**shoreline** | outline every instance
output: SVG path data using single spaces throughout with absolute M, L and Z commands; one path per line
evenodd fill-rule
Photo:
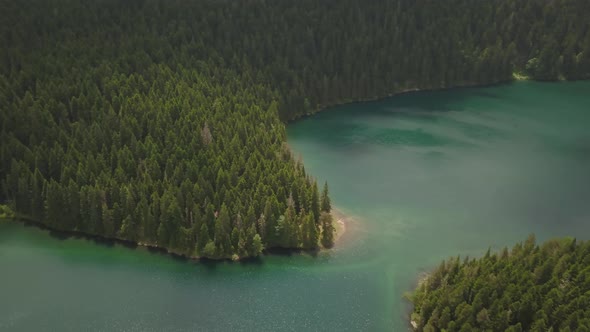
M 444 87 L 416 88 L 407 88 L 387 94 L 365 98 L 351 99 L 346 99 L 339 102 L 330 103 L 325 105 L 319 105 L 313 110 L 307 113 L 297 115 L 291 119 L 285 120 L 285 125 L 291 124 L 313 116 L 330 110 L 339 106 L 370 102 L 378 102 L 392 97 L 419 92 L 428 92 L 443 91 L 455 89 L 470 88 L 480 88 L 489 87 L 525 81 L 542 82 L 584 81 L 589 79 L 586 78 L 569 80 L 560 78 L 547 80 L 533 78 L 522 73 L 513 72 L 512 76 L 513 77 L 492 82 L 482 83 L 471 83 L 473 82 L 461 83 Z
M 51 227 L 25 216 L 19 215 L 15 215 L 8 218 L 0 218 L 0 222 L 7 222 L 5 223 L 16 222 L 22 224 L 27 227 L 34 227 L 50 233 L 50 236 L 66 239 L 71 237 L 84 239 L 96 242 L 99 244 L 120 244 L 126 247 L 131 248 L 143 247 L 150 251 L 155 251 L 178 258 L 197 261 L 202 260 L 220 261 L 225 260 L 231 260 L 228 258 L 212 259 L 193 256 L 177 252 L 172 249 L 163 247 L 153 244 L 143 242 L 124 239 L 117 237 L 106 237 L 101 235 L 85 233 L 85 232 L 74 230 L 63 230 Z
M 333 216 L 333 223 L 335 230 L 334 238 L 334 242 L 335 244 L 339 242 L 339 241 L 346 232 L 346 226 L 345 221 L 347 217 L 339 210 L 335 208 L 333 208 L 331 212 Z
M 324 105 L 319 105 L 313 110 L 308 113 L 298 115 L 291 119 L 285 121 L 286 125 L 293 123 L 329 110 L 339 106 L 370 102 L 376 102 L 400 95 L 422 92 L 430 92 L 464 88 L 471 88 L 488 87 L 520 81 L 535 80 L 523 75 L 518 75 L 517 79 L 513 72 L 513 79 L 506 79 L 493 82 L 483 83 L 468 83 L 458 84 L 446 87 L 418 88 L 408 88 L 383 95 L 365 98 L 349 99 Z
M 344 213 L 339 208 L 333 207 L 331 212 L 333 219 L 333 224 L 335 229 L 334 242 L 335 247 L 340 245 L 342 241 L 343 235 L 347 234 L 347 228 L 348 230 L 347 224 L 351 222 L 352 218 Z
M 141 241 L 137 241 L 129 240 L 117 237 L 107 237 L 96 234 L 91 234 L 76 230 L 63 230 L 51 227 L 24 215 L 16 214 L 4 215 L 0 219 L 0 223 L 6 223 L 15 222 L 20 223 L 26 226 L 38 228 L 60 238 L 76 237 L 97 242 L 99 244 L 104 244 L 117 243 L 129 248 L 143 247 L 150 251 L 154 251 L 177 258 L 201 262 L 220 262 L 224 261 L 239 262 L 243 262 L 260 259 L 262 255 L 255 257 L 239 257 L 237 260 L 232 257 L 224 257 L 216 258 L 202 257 L 179 252 L 173 249 Z M 342 237 L 347 231 L 346 223 L 352 219 L 340 210 L 333 207 L 331 212 L 335 229 L 334 242 L 334 247 L 330 248 L 325 248 L 321 246 L 316 249 L 308 250 L 297 248 L 289 248 L 277 247 L 265 248 L 263 252 L 266 255 L 273 255 L 277 251 L 285 251 L 295 253 L 313 253 L 322 250 L 331 250 L 339 244 Z
M 425 271 L 419 272 L 414 280 L 411 292 L 407 292 L 404 297 L 406 301 L 410 304 L 410 310 L 406 314 L 408 318 L 408 327 L 413 331 L 417 331 L 418 327 L 418 322 L 414 318 L 414 304 L 412 299 L 417 290 L 423 285 L 428 282 L 428 280 L 433 272 Z

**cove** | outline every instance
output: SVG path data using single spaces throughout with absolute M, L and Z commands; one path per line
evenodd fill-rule
M 353 218 L 335 249 L 319 253 L 317 257 L 301 254 L 266 256 L 255 262 L 202 264 L 119 244 L 108 245 L 81 238 L 58 238 L 42 230 L 17 223 L 0 223 L 0 331 L 48 330 L 78 331 L 82 330 L 173 331 L 196 330 L 219 331 L 261 330 L 286 331 L 329 330 L 407 331 L 407 303 L 402 299 L 403 293 L 412 289 L 418 276 L 437 265 L 444 258 L 457 255 L 482 255 L 488 248 L 499 249 L 525 239 L 528 234 L 535 233 L 539 241 L 559 236 L 590 238 L 590 82 L 557 83 L 518 82 L 500 86 L 405 94 L 379 101 L 338 106 L 288 126 L 290 146 L 301 156 L 309 173 L 329 183 L 334 206 Z

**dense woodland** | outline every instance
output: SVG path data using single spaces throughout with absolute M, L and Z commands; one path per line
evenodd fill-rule
M 513 247 L 511 251 L 505 248 L 501 253 L 492 254 L 488 251 L 486 255 L 479 259 L 451 259 L 442 263 L 419 287 L 412 298 L 415 306 L 412 317 L 418 326 L 418 331 L 555 331 L 590 331 L 590 242 L 578 242 L 574 239 L 553 240 L 545 243 L 540 246 L 535 244 L 535 238 L 532 236 L 524 242 Z
M 515 71 L 537 79 L 581 79 L 590 77 L 590 3 L 586 0 L 523 1 L 519 0 L 472 1 L 385 0 L 270 1 L 182 0 L 0 0 L 0 202 L 22 215 L 59 230 L 69 230 L 155 245 L 186 255 L 216 258 L 256 256 L 266 247 L 308 248 L 331 247 L 334 237 L 327 184 L 322 191 L 289 150 L 283 122 L 336 103 L 378 97 L 410 89 L 429 89 L 510 81 Z

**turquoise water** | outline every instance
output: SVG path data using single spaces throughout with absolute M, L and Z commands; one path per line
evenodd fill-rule
M 204 264 L 176 259 L 144 249 L 101 244 L 85 239 L 51 237 L 48 232 L 14 223 L 0 223 L 0 331 L 52 330 L 73 331 L 157 331 L 215 330 L 250 331 L 366 331 L 407 331 L 407 304 L 401 296 L 413 287 L 417 276 L 450 255 L 480 255 L 489 247 L 496 249 L 523 240 L 533 232 L 540 241 L 557 236 L 590 237 L 590 82 L 546 83 L 522 82 L 494 87 L 406 94 L 381 101 L 340 106 L 288 126 L 289 144 L 302 157 L 308 171 L 321 181 L 328 180 L 334 205 L 353 218 L 335 250 L 317 255 L 266 256 L 257 262 Z
M 518 82 L 503 86 L 407 94 L 382 101 L 341 106 L 291 126 L 289 132 L 291 147 L 300 153 L 309 171 L 331 185 L 333 199 L 337 205 L 350 214 L 358 217 L 362 235 L 346 252 L 350 261 L 362 261 L 373 276 L 374 283 L 383 287 L 382 296 L 371 301 L 371 310 L 390 318 L 373 326 L 383 330 L 392 326 L 398 331 L 407 326 L 402 295 L 413 283 L 418 274 L 435 266 L 440 260 L 453 255 L 479 255 L 489 247 L 497 249 L 525 239 L 532 232 L 541 240 L 559 236 L 576 236 L 583 239 L 590 238 L 590 82 L 556 83 Z

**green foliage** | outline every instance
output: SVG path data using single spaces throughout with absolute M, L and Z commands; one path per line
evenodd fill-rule
M 7 219 L 14 218 L 14 212 L 6 205 L 4 205 L 0 204 L 0 219 Z
M 252 251 L 251 255 L 253 256 L 257 256 L 261 254 L 264 248 L 261 238 L 259 234 L 255 234 L 254 238 L 253 239 Z
M 378 97 L 410 89 L 431 89 L 511 80 L 514 71 L 539 79 L 581 79 L 590 77 L 590 30 L 586 0 L 526 1 L 508 0 L 486 1 L 453 0 L 445 1 L 367 0 L 289 1 L 163 0 L 101 1 L 33 0 L 3 2 L 0 28 L 0 202 L 57 230 L 72 230 L 159 246 L 181 253 L 224 258 L 257 254 L 254 235 L 258 234 L 263 247 L 311 248 L 334 241 L 332 228 L 321 221 L 321 211 L 331 211 L 327 184 L 320 196 L 315 182 L 289 152 L 283 120 L 290 120 L 332 104 Z M 308 224 L 310 215 L 316 226 Z
M 302 243 L 302 247 L 310 249 L 317 248 L 318 244 L 319 236 L 319 231 L 318 227 L 316 223 L 313 219 L 313 215 L 308 215 L 306 216 L 302 216 Z
M 328 186 L 327 182 L 325 182 L 321 197 L 321 211 L 330 213 L 329 212 L 331 211 L 331 202 L 329 197 L 329 193 Z
M 511 251 L 505 250 L 497 255 L 489 252 L 480 259 L 466 259 L 462 262 L 457 258 L 442 263 L 416 290 L 412 298 L 414 305 L 412 319 L 417 325 L 417 331 L 545 331 L 549 330 L 558 331 L 582 331 L 590 328 L 590 247 L 590 242 L 578 242 L 574 239 L 551 240 L 538 247 L 532 235 L 525 243 L 516 245 Z
M 202 252 L 202 255 L 205 257 L 213 258 L 217 258 L 217 250 L 213 241 L 209 241 L 205 246 Z
M 14 207 L 14 211 L 58 230 L 73 230 L 95 235 L 124 239 L 162 247 L 181 254 L 220 258 L 256 256 L 266 247 L 301 248 L 301 225 L 320 202 L 310 198 L 318 191 L 316 183 L 294 159 L 285 144 L 285 128 L 279 117 L 281 94 L 272 87 L 262 71 L 241 58 L 246 50 L 228 50 L 217 36 L 242 32 L 229 17 L 234 9 L 230 4 L 205 1 L 199 4 L 161 1 L 104 2 L 51 0 L 28 3 L 17 2 L 3 4 L 0 33 L 0 202 Z M 277 238 L 268 230 L 286 209 L 288 199 L 292 200 L 288 228 Z
M 331 248 L 334 244 L 334 235 L 335 229 L 333 225 L 333 219 L 331 215 L 327 212 L 322 212 L 320 218 L 320 223 L 322 227 L 321 240 L 322 246 L 326 248 Z

